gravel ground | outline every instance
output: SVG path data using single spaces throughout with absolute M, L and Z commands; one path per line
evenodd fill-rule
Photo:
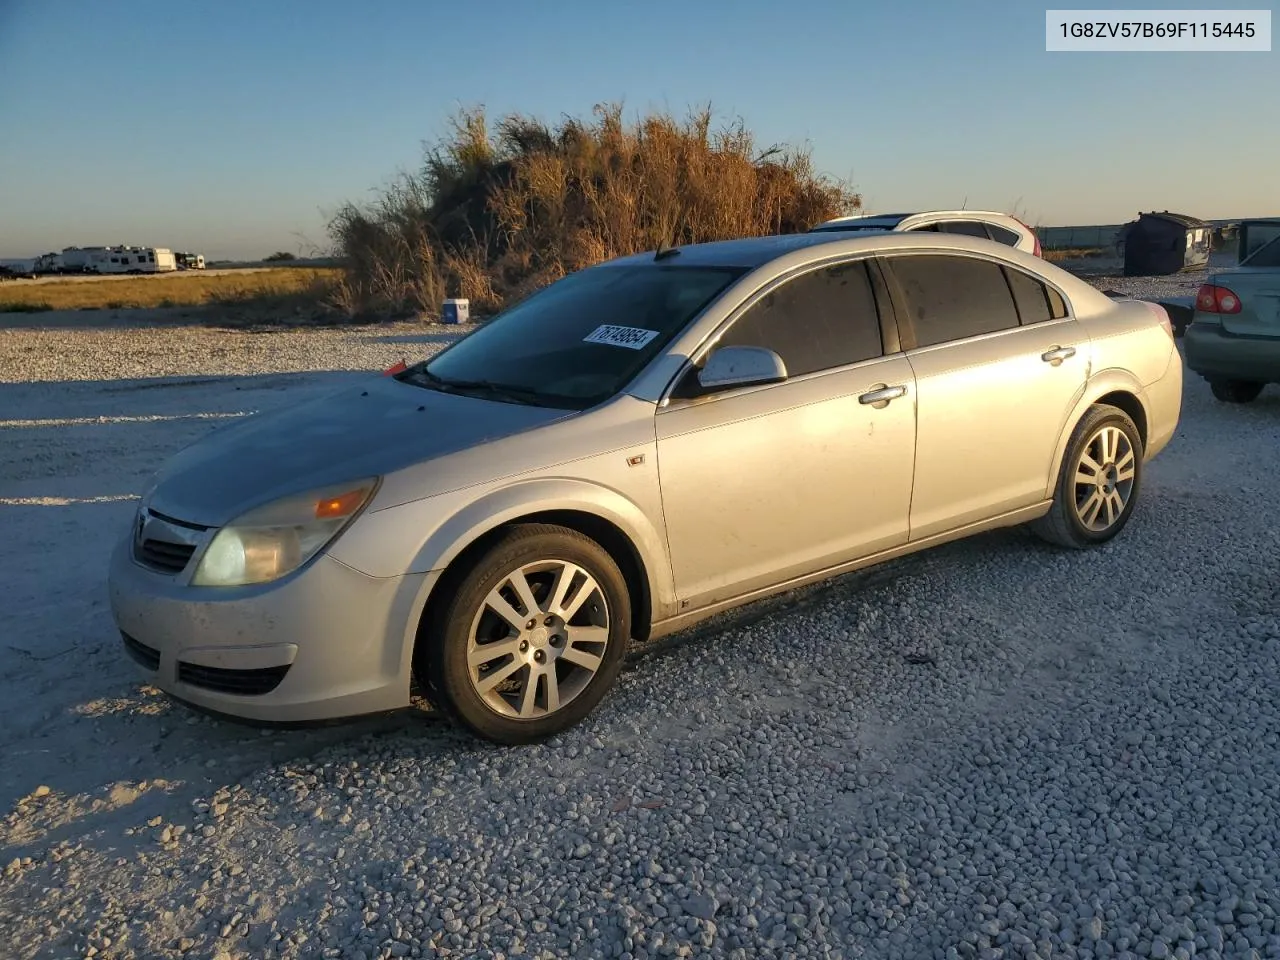
M 1280 632 L 1275 613 L 1280 581 L 1280 390 L 1244 408 L 1215 405 L 1202 381 L 1189 376 L 1180 435 L 1148 469 L 1142 500 L 1124 537 L 1098 552 L 1068 555 L 1011 530 L 975 538 L 733 618 L 720 630 L 636 659 L 595 717 L 551 744 L 512 750 L 481 745 L 417 713 L 304 731 L 260 731 L 194 715 L 138 682 L 111 628 L 102 578 L 111 541 L 128 524 L 132 497 L 155 462 L 226 418 L 299 400 L 357 374 L 436 349 L 440 336 L 409 327 L 253 335 L 180 328 L 166 330 L 0 331 L 0 560 L 8 595 L 0 620 L 0 809 L 0 957 L 846 957 L 851 958 L 1280 957 L 1280 692 Z
M 1123 261 L 1112 258 L 1095 258 L 1063 262 L 1058 265 L 1078 275 L 1100 289 L 1107 290 L 1138 298 L 1156 300 L 1167 297 L 1194 297 L 1200 285 L 1206 281 L 1210 273 L 1232 266 L 1235 262 L 1235 250 L 1214 252 L 1206 269 L 1193 270 L 1169 276 L 1123 277 Z

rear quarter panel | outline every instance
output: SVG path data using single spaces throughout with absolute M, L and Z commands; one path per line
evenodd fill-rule
M 1046 490 L 1046 498 L 1052 497 L 1071 432 L 1090 406 L 1112 393 L 1125 393 L 1136 397 L 1146 422 L 1146 458 L 1150 459 L 1164 448 L 1176 428 L 1181 409 L 1182 365 L 1174 340 L 1162 327 L 1153 306 L 1137 300 L 1113 300 L 1072 277 L 1070 284 L 1063 282 L 1089 350 L 1089 371 L 1085 389 L 1064 424 Z
M 1105 307 L 1080 314 L 1079 319 L 1090 340 L 1091 348 L 1091 374 L 1095 376 L 1111 370 L 1126 371 L 1142 387 L 1146 387 L 1163 377 L 1176 350 L 1174 341 L 1159 324 L 1157 317 L 1149 305 L 1141 301 L 1109 301 Z

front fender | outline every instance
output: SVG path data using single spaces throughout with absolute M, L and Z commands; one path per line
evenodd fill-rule
M 1062 462 L 1072 433 L 1086 411 L 1102 397 L 1118 392 L 1128 393 L 1135 397 L 1143 409 L 1149 423 L 1150 416 L 1144 388 L 1135 376 L 1125 369 L 1111 368 L 1095 373 L 1088 381 L 1079 397 L 1067 416 L 1060 430 L 1060 438 L 1056 446 L 1045 492 L 1046 499 L 1051 499 L 1055 494 Z
M 483 492 L 471 488 L 414 501 L 363 516 L 333 547 L 334 558 L 375 577 L 442 571 L 471 544 L 491 530 L 531 514 L 552 511 L 576 511 L 606 520 L 621 530 L 633 544 L 644 568 L 655 620 L 671 614 L 675 607 L 674 588 L 665 540 L 652 515 L 661 516 L 659 502 L 645 505 L 617 490 L 584 479 L 545 477 L 519 481 Z

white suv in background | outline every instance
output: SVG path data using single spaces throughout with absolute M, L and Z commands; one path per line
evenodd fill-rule
M 811 232 L 882 231 L 916 232 L 921 231 L 960 234 L 994 240 L 1035 256 L 1042 256 L 1041 244 L 1034 230 L 1012 216 L 996 212 L 967 210 L 908 213 L 840 217 L 823 223 L 813 228 Z

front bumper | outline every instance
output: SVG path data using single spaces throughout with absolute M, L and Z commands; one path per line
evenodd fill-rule
M 383 578 L 369 577 L 324 554 L 298 572 L 271 584 L 231 588 L 190 587 L 135 562 L 130 538 L 125 537 L 113 553 L 108 577 L 111 610 L 127 651 L 157 687 L 201 708 L 247 719 L 274 722 L 298 722 L 340 718 L 401 708 L 409 704 L 412 648 L 421 609 L 433 573 Z
M 1280 338 L 1258 337 L 1238 337 L 1225 334 L 1218 324 L 1192 322 L 1184 336 L 1187 367 L 1207 379 L 1241 380 L 1268 383 L 1280 382 Z

